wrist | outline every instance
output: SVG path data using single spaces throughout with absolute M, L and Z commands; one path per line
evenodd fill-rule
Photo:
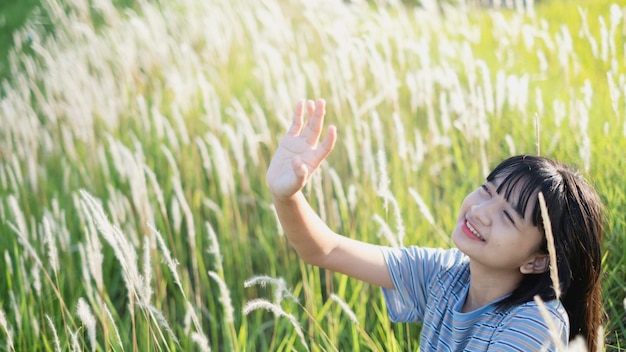
M 272 192 L 272 198 L 274 203 L 291 203 L 296 202 L 298 198 L 302 195 L 301 191 L 297 191 L 296 193 L 289 195 L 285 195 Z

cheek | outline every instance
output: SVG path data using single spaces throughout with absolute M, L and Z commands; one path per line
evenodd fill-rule
M 458 213 L 457 222 L 459 222 L 463 221 L 466 215 L 471 207 L 467 201 L 465 200 L 464 200 L 459 209 Z
M 466 196 L 463 201 L 461 205 L 461 213 L 465 213 L 470 209 L 472 205 L 476 203 L 476 192 L 474 191 Z

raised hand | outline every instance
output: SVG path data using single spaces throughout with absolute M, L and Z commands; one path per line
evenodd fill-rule
M 281 141 L 272 159 L 266 175 L 268 185 L 274 197 L 287 198 L 292 196 L 302 189 L 312 174 L 330 153 L 334 147 L 337 137 L 335 126 L 329 126 L 327 134 L 321 143 L 318 143 L 322 130 L 325 113 L 325 101 L 319 98 L 315 103 L 311 100 L 298 102 L 292 124 L 286 135 Z M 305 109 L 308 115 L 306 123 L 304 125 L 304 117 Z

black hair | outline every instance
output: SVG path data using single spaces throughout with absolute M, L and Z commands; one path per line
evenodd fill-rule
M 570 322 L 570 340 L 580 334 L 585 337 L 590 351 L 595 351 L 596 338 L 601 316 L 601 295 L 600 286 L 601 264 L 601 237 L 603 229 L 602 204 L 598 195 L 586 180 L 574 169 L 560 162 L 542 156 L 520 155 L 504 160 L 488 175 L 487 181 L 492 181 L 497 178 L 499 182 L 497 192 L 505 197 L 524 218 L 527 207 L 531 207 L 531 221 L 545 236 L 540 250 L 548 254 L 544 225 L 538 198 L 539 191 L 543 194 L 550 219 L 555 246 L 560 285 L 562 294 L 560 298 L 569 316 Z M 498 303 L 498 308 L 503 309 L 534 300 L 536 294 L 544 301 L 557 299 L 548 270 L 539 274 L 525 274 L 519 286 L 505 299 Z

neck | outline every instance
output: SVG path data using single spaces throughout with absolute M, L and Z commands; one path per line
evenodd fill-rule
M 467 296 L 462 309 L 463 312 L 469 312 L 475 310 L 491 303 L 511 293 L 518 287 L 523 275 L 519 270 L 511 271 L 502 271 L 490 269 L 470 260 L 470 285 Z

